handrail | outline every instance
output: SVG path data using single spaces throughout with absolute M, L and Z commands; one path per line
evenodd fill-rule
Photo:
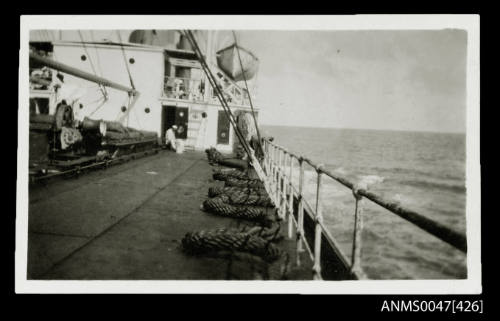
M 335 252 L 345 266 L 348 262 L 347 258 L 339 248 L 331 235 L 322 222 L 320 200 L 321 186 L 321 176 L 325 175 L 333 179 L 351 190 L 355 199 L 355 220 L 353 244 L 350 271 L 355 278 L 365 278 L 360 264 L 362 219 L 362 200 L 365 198 L 419 227 L 430 234 L 467 254 L 467 241 L 465 235 L 403 206 L 398 203 L 390 201 L 353 183 L 344 177 L 337 175 L 308 159 L 290 152 L 285 148 L 272 142 L 268 139 L 262 139 L 266 151 L 265 162 L 268 174 L 276 189 L 276 195 L 284 195 L 284 202 L 288 194 L 290 204 L 292 199 L 296 194 L 298 202 L 298 218 L 296 222 L 297 244 L 297 251 L 302 251 L 302 243 L 307 244 L 304 237 L 303 222 L 303 213 L 305 208 L 315 223 L 315 234 L 314 251 L 312 255 L 314 263 L 313 271 L 315 280 L 321 278 L 320 264 L 321 244 L 320 238 L 322 234 L 335 248 Z M 316 200 L 315 209 L 303 198 L 304 163 L 308 164 L 317 172 Z M 287 154 L 290 159 L 290 166 L 293 166 L 293 158 L 300 162 L 299 191 L 292 185 L 292 169 L 288 178 L 281 163 L 282 154 L 285 160 Z M 291 206 L 282 208 L 281 204 L 276 204 L 280 215 L 288 215 L 290 225 L 293 221 L 293 210 Z M 289 187 L 289 193 L 285 190 Z M 281 187 L 283 181 L 283 190 Z
M 199 101 L 203 101 L 205 96 L 204 89 L 205 88 L 200 85 L 204 82 L 200 79 L 198 79 L 183 77 L 165 76 L 164 79 L 163 93 L 168 96 L 168 95 L 172 95 L 178 99 Z M 169 81 L 173 81 L 175 80 L 180 80 L 183 82 L 177 86 L 176 84 L 169 83 Z
M 466 254 L 467 250 L 467 245 L 466 236 L 438 222 L 428 218 L 412 210 L 405 208 L 398 203 L 389 201 L 374 193 L 363 189 L 359 189 L 358 194 L 365 197 L 375 203 L 406 220 L 412 223 L 445 242 L 455 247 Z M 335 174 L 325 169 L 320 168 L 309 159 L 304 160 L 311 165 L 315 169 L 322 172 L 352 190 L 356 186 L 345 178 Z
M 204 83 L 205 79 L 199 79 L 186 77 L 164 76 L 163 94 L 168 95 L 172 95 L 178 99 L 200 101 L 208 99 L 211 100 L 217 100 L 217 96 L 214 89 L 210 84 L 210 90 L 206 93 L 204 87 L 197 87 Z M 241 92 L 237 93 L 231 92 L 231 88 L 236 89 L 241 91 L 241 88 L 237 87 L 231 83 L 226 86 L 221 85 L 222 91 L 230 98 L 230 102 L 234 102 L 238 105 L 243 106 L 247 106 L 246 102 L 248 100 Z M 178 79 L 182 81 L 177 91 L 176 85 L 170 82 Z

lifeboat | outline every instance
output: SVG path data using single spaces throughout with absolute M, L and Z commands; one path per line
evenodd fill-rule
M 258 69 L 259 61 L 257 57 L 252 53 L 246 49 L 242 48 L 241 46 L 237 46 L 234 44 L 218 51 L 217 52 L 217 63 L 220 69 L 226 73 L 229 77 L 235 81 L 239 81 L 244 80 L 245 77 L 248 80 L 252 78 L 256 73 Z M 239 49 L 242 63 L 243 67 L 243 72 L 239 60 L 237 49 Z

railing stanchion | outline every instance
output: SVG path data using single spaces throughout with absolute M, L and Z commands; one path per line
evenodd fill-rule
M 271 151 L 272 158 L 272 162 L 271 164 L 272 168 L 272 172 L 273 178 L 272 176 L 273 185 L 274 183 L 274 177 L 276 168 L 275 164 L 276 158 L 276 150 L 274 145 L 270 145 L 271 147 L 272 153 Z M 273 187 L 274 189 L 274 186 Z
M 268 177 L 270 176 L 271 172 L 271 162 L 270 143 L 266 141 L 266 146 L 267 164 L 267 173 Z
M 274 151 L 274 170 L 273 181 L 274 187 L 273 192 L 273 196 L 277 202 L 276 206 L 279 212 L 279 197 L 277 197 L 277 196 L 279 192 L 278 180 L 279 170 L 279 150 L 276 145 L 273 145 Z
M 289 156 L 289 161 L 290 159 L 289 165 L 288 192 L 289 190 L 288 197 L 288 205 L 287 203 L 288 211 L 288 238 L 291 238 L 293 233 L 293 180 L 293 157 L 290 153 Z
M 322 165 L 319 165 L 316 170 L 317 170 L 317 186 L 316 193 L 315 226 L 314 253 L 313 278 L 316 280 L 321 280 L 321 254 L 322 232 L 321 224 L 322 222 L 321 193 L 322 183 Z
M 353 194 L 355 198 L 354 228 L 353 235 L 352 251 L 351 262 L 351 273 L 354 274 L 355 273 L 360 276 L 364 275 L 361 266 L 361 254 L 362 242 L 363 220 L 362 216 L 363 212 L 363 197 L 358 194 L 358 188 L 354 186 L 353 190 Z
M 281 165 L 282 167 L 281 161 L 282 157 L 282 153 L 281 149 L 277 148 L 278 157 L 277 164 L 276 182 L 277 186 L 276 193 L 276 199 L 278 202 L 277 207 L 278 205 L 278 212 L 280 217 L 283 218 L 282 208 L 281 195 Z
M 271 143 L 268 143 L 268 148 L 269 162 L 268 167 L 269 165 L 269 172 L 268 174 L 270 187 L 270 191 L 272 192 L 274 188 L 273 181 L 273 156 L 274 158 L 273 151 L 274 153 L 273 147 Z M 270 197 L 272 196 L 270 195 L 269 195 Z
M 268 145 L 267 140 L 262 140 L 261 143 L 263 148 L 264 154 L 263 169 L 267 176 L 268 174 L 268 165 L 267 167 L 268 161 L 268 157 L 269 159 L 268 152 Z
M 283 216 L 286 220 L 287 210 L 287 196 L 288 184 L 288 180 L 286 171 L 287 159 L 289 156 L 288 152 L 285 149 L 284 151 L 283 170 L 282 174 L 283 182 L 282 191 L 283 211 Z
M 306 245 L 307 250 L 314 262 L 313 266 L 314 280 L 322 279 L 321 266 L 321 251 L 323 236 L 327 240 L 341 261 L 342 265 L 349 269 L 354 279 L 366 278 L 361 265 L 361 260 L 363 224 L 363 204 L 365 198 L 374 203 L 397 215 L 467 254 L 466 236 L 462 233 L 458 232 L 405 207 L 396 202 L 389 201 L 374 193 L 367 191 L 366 187 L 354 184 L 345 178 L 330 171 L 301 156 L 293 154 L 266 139 L 264 145 L 266 153 L 265 162 L 268 169 L 267 174 L 268 183 L 266 183 L 268 194 L 272 198 L 280 218 L 288 217 L 288 236 L 291 237 L 293 233 L 293 222 L 296 214 L 296 262 L 297 266 L 301 265 L 300 255 Z M 321 202 L 322 194 L 322 178 L 324 174 L 351 190 L 355 198 L 355 204 L 353 238 L 351 262 L 339 247 L 324 225 Z M 305 174 L 304 161 L 316 169 L 317 175 L 316 206 L 315 210 L 311 208 L 304 198 L 305 188 Z M 314 221 L 314 246 L 313 250 L 308 242 L 312 235 L 305 235 L 304 226 L 304 213 L 310 214 Z M 299 184 L 297 193 L 293 183 L 293 157 L 299 162 Z M 291 165 L 286 169 L 288 156 Z M 297 200 L 297 212 L 295 213 L 295 200 Z
M 304 217 L 303 189 L 304 181 L 304 162 L 303 157 L 299 157 L 299 162 L 300 169 L 299 176 L 299 181 L 298 202 L 298 206 L 297 233 L 297 256 L 296 254 L 297 260 L 297 266 L 300 266 L 300 253 L 303 252 L 303 243 L 302 245 L 304 234 L 304 229 L 303 225 Z
M 285 220 L 287 216 L 287 201 L 286 203 L 287 197 L 287 188 L 288 190 L 287 176 L 285 171 L 288 155 L 287 151 L 283 149 L 283 158 L 282 173 L 281 178 L 282 176 L 282 182 L 281 193 L 280 198 L 281 196 L 282 211 L 282 215 Z

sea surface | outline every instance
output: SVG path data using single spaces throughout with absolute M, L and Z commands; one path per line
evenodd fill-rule
M 275 143 L 325 166 L 329 170 L 348 179 L 354 183 L 365 184 L 369 190 L 375 192 L 388 200 L 394 201 L 423 215 L 464 233 L 466 228 L 465 215 L 466 194 L 465 179 L 465 134 L 343 129 L 333 129 L 273 126 L 262 126 L 262 134 L 274 137 Z M 466 255 L 396 215 L 365 199 L 363 203 L 362 268 L 370 279 L 458 279 L 467 278 Z M 324 181 L 322 204 L 324 221 L 347 257 L 351 258 L 354 218 L 354 199 L 351 191 L 339 183 L 327 177 Z M 316 172 L 306 165 L 306 200 L 314 207 L 315 197 Z M 294 170 L 293 180 L 298 183 L 298 172 Z

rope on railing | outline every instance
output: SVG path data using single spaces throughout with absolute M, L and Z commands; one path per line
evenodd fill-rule
M 322 174 L 328 176 L 350 189 L 355 199 L 355 206 L 352 254 L 350 268 L 351 274 L 357 278 L 365 278 L 361 265 L 361 256 L 363 221 L 363 198 L 368 199 L 395 214 L 417 226 L 443 241 L 466 253 L 468 248 L 465 235 L 424 216 L 416 212 L 403 207 L 399 203 L 391 202 L 354 184 L 345 178 L 324 169 L 322 165 L 318 165 L 309 159 L 293 154 L 284 148 L 264 138 L 264 147 L 266 151 L 266 157 L 264 161 L 266 165 L 268 175 L 272 177 L 271 181 L 276 184 L 274 191 L 278 201 L 280 198 L 285 202 L 288 193 L 288 212 L 286 204 L 283 208 L 282 203 L 276 204 L 282 215 L 287 215 L 289 222 L 289 238 L 291 234 L 293 213 L 293 205 L 294 189 L 292 176 L 293 170 L 293 157 L 299 161 L 299 185 L 296 197 L 298 205 L 298 210 L 296 224 L 297 250 L 298 254 L 303 251 L 303 245 L 305 244 L 314 262 L 313 269 L 314 279 L 321 279 L 321 238 L 323 234 L 330 243 L 336 246 L 336 242 L 323 224 L 321 206 L 321 200 Z M 315 224 L 314 252 L 313 254 L 304 237 L 304 208 L 306 204 L 303 197 L 304 189 L 304 163 L 308 163 L 317 173 L 316 199 L 315 210 L 308 207 L 312 213 Z M 281 158 L 282 151 L 285 159 L 288 154 L 290 159 L 289 178 L 287 176 L 283 167 L 286 163 L 286 158 L 282 165 Z M 339 255 L 342 262 L 347 265 L 347 259 L 338 247 L 333 250 Z M 300 256 L 297 255 L 297 265 L 300 265 Z M 287 186 L 289 182 L 290 189 L 287 194 Z

